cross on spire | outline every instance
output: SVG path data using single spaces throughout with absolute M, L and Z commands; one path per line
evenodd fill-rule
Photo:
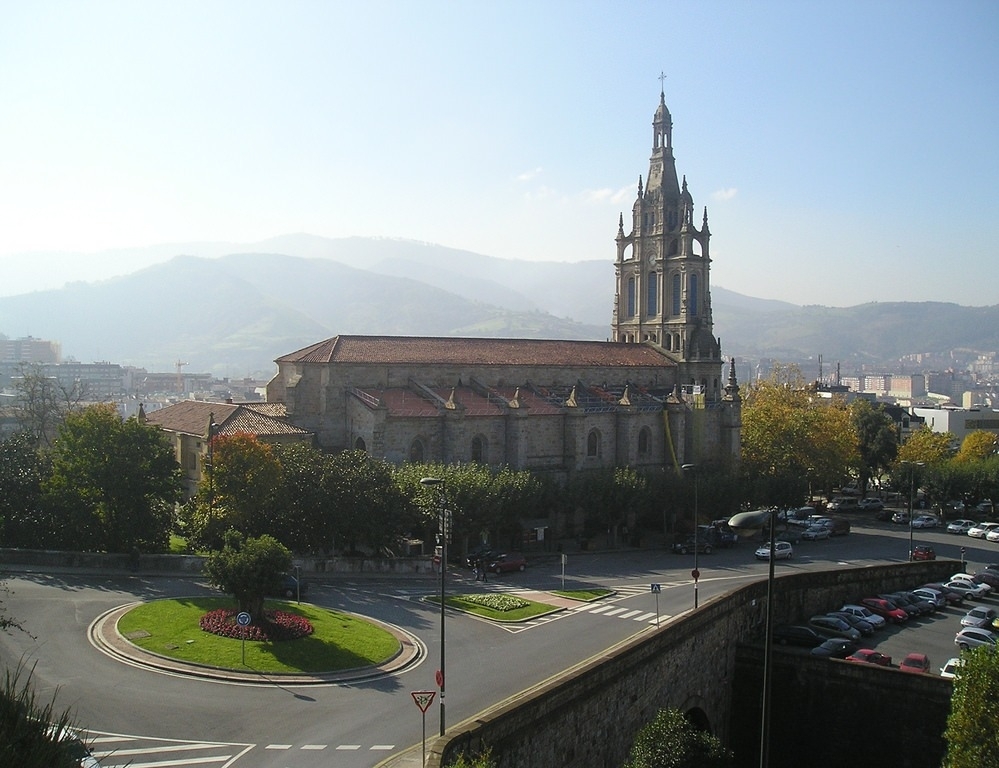
M 657 78 L 660 80 L 661 84 L 661 95 L 664 95 L 664 82 L 666 78 L 667 77 L 663 71 L 661 71 L 660 76 Z

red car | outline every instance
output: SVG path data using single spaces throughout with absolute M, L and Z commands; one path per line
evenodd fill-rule
M 512 553 L 507 554 L 505 553 L 497 556 L 490 561 L 488 566 L 488 570 L 497 574 L 510 571 L 525 571 L 527 562 L 523 555 Z
M 936 560 L 936 555 L 932 547 L 922 545 L 914 546 L 912 558 L 915 561 Z
M 874 613 L 881 616 L 892 623 L 899 624 L 906 622 L 909 618 L 907 613 L 883 598 L 871 597 L 861 599 L 860 604 L 866 607 Z
M 891 666 L 892 662 L 892 658 L 875 650 L 869 649 L 859 649 L 845 659 L 846 661 L 872 663 L 883 666 Z
M 920 674 L 929 673 L 930 667 L 930 663 L 928 658 L 925 654 L 917 653 L 910 653 L 900 662 L 899 669 L 904 672 L 916 673 Z

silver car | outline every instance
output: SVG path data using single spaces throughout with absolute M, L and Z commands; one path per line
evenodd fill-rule
M 992 632 L 981 628 L 971 627 L 965 627 L 956 634 L 954 642 L 957 646 L 963 650 L 984 646 L 995 648 L 999 638 Z

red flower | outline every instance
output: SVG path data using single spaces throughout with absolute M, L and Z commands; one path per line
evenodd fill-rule
M 222 637 L 262 641 L 280 641 L 297 639 L 312 634 L 314 629 L 310 622 L 302 616 L 279 610 L 266 610 L 262 620 L 253 622 L 244 628 L 236 623 L 237 610 L 221 608 L 208 612 L 201 617 L 199 623 L 202 630 Z

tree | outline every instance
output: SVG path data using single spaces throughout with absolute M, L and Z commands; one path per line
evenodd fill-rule
M 654 720 L 639 731 L 632 746 L 624 768 L 728 768 L 734 765 L 734 757 L 717 738 L 705 731 L 698 730 L 678 709 L 664 709 L 659 712 Z
M 910 435 L 899 449 L 897 457 L 898 461 L 921 462 L 928 466 L 940 465 L 950 459 L 953 454 L 952 447 L 956 440 L 952 433 L 938 433 L 933 431 L 928 427 L 924 426 Z
M 778 367 L 770 379 L 756 383 L 750 387 L 744 402 L 742 416 L 742 466 L 748 480 L 758 479 L 752 500 L 756 504 L 779 504 L 798 507 L 812 478 L 824 483 L 840 482 L 858 462 L 858 443 L 849 412 L 841 399 L 825 400 L 816 397 L 813 388 L 806 385 L 797 369 Z
M 955 462 L 980 462 L 996 455 L 999 445 L 999 439 L 995 433 L 984 430 L 975 430 L 966 435 L 955 457 Z
M 239 610 L 248 612 L 255 621 L 263 618 L 263 605 L 265 596 L 279 590 L 281 577 L 291 566 L 291 555 L 288 549 L 271 536 L 247 537 L 235 530 L 231 529 L 225 533 L 223 549 L 211 553 L 205 560 L 203 572 L 213 585 L 225 592 L 234 596 L 238 604 Z
M 21 429 L 30 435 L 36 446 L 47 447 L 51 445 L 63 421 L 68 414 L 79 409 L 85 393 L 83 382 L 76 381 L 68 387 L 62 385 L 53 377 L 47 376 L 42 365 L 26 363 L 20 366 L 18 374 L 14 381 L 16 399 L 15 412 Z
M 996 727 L 999 717 L 999 655 L 989 648 L 980 648 L 962 653 L 962 664 L 955 679 L 950 711 L 944 736 L 947 743 L 947 751 L 944 762 L 945 768 L 994 768 L 999 765 L 999 732 Z
M 36 450 L 34 438 L 28 432 L 20 432 L 0 443 L 0 539 L 7 547 L 40 548 L 50 543 L 45 533 L 52 527 L 42 516 L 41 492 L 42 477 L 45 471 L 42 455 Z
M 159 429 L 141 423 L 134 418 L 123 421 L 112 404 L 93 405 L 67 415 L 50 454 L 51 472 L 42 484 L 44 502 L 61 526 L 57 533 L 61 545 L 76 549 L 116 552 L 147 551 L 164 551 L 168 545 L 173 506 L 181 495 L 180 471 L 172 449 Z
M 897 455 L 899 446 L 895 425 L 890 417 L 885 412 L 882 404 L 875 408 L 868 400 L 862 398 L 854 401 L 850 408 L 851 417 L 858 440 L 858 449 L 859 453 L 858 470 L 861 494 L 865 495 L 871 478 L 878 478 L 890 468 Z

